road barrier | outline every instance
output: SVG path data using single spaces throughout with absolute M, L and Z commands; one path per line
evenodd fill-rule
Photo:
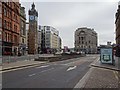
M 10 63 L 20 61 L 30 60 L 34 60 L 34 59 L 39 57 L 39 54 L 35 54 L 37 55 L 30 55 L 18 56 L 2 56 L 2 63 Z

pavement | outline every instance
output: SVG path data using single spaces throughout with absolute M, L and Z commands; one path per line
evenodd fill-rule
M 0 66 L 0 71 L 3 71 L 13 69 L 25 67 L 37 65 L 46 63 L 46 61 L 37 61 L 31 60 L 28 60 L 24 61 L 19 61 L 11 63 L 6 63 L 2 64 L 1 68 Z
M 74 88 L 76 89 L 77 88 L 81 88 L 90 90 L 87 88 L 96 88 L 100 89 L 104 90 L 102 89 L 106 90 L 108 87 L 108 89 L 112 88 L 114 90 L 114 89 L 116 90 L 120 90 L 120 71 L 119 73 L 120 69 L 117 67 L 119 67 L 119 63 L 117 59 L 115 57 L 115 65 L 116 66 L 107 64 L 103 64 L 99 61 L 99 57 L 95 60 L 97 61 L 95 61 L 91 64 L 91 68 L 90 69 L 78 83 Z
M 17 57 L 19 56 L 4 56 L 0 59 L 3 59 L 0 61 L 3 61 L 1 65 L 0 63 L 0 71 L 3 71 L 13 69 L 25 67 L 38 65 L 41 64 L 47 63 L 47 61 L 34 61 L 35 58 L 42 57 L 51 57 L 55 55 L 51 54 L 37 54 L 35 55 L 28 55 Z
M 115 59 L 115 65 L 108 64 L 104 64 L 100 62 L 100 58 L 99 58 L 91 64 L 91 66 L 96 67 L 108 69 L 118 71 L 120 71 L 120 67 L 119 69 L 120 63 L 118 62 L 118 58 L 116 56 Z

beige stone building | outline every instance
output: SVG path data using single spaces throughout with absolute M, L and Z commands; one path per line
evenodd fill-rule
M 54 52 L 59 51 L 59 50 L 61 46 L 60 47 L 60 43 L 59 40 L 60 42 L 59 38 L 60 39 L 59 35 L 59 31 L 57 31 L 54 27 L 48 26 L 41 26 L 41 46 L 42 52 L 46 53 L 50 51 L 50 52 Z
M 89 28 L 85 27 L 81 28 L 78 28 L 75 32 L 75 50 L 78 51 L 82 51 L 86 53 L 97 53 L 97 34 L 94 30 L 94 29 Z

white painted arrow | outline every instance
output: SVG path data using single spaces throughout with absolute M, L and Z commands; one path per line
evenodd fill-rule
M 70 67 L 66 70 L 69 71 L 75 69 L 77 66 L 72 66 L 74 67 Z

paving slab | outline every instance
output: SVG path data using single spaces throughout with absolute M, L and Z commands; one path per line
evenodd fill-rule
M 101 68 L 92 67 L 88 73 L 82 78 L 74 88 L 85 88 L 83 89 L 88 88 L 86 89 L 91 88 L 103 88 L 101 89 L 109 88 L 118 89 L 119 85 L 118 71 L 111 70 L 107 69 Z
M 111 70 L 120 71 L 119 65 L 120 65 L 118 60 L 119 59 L 115 58 L 115 65 L 109 64 L 104 64 L 100 62 L 100 58 L 99 58 L 91 64 L 91 66 L 96 67 L 109 69 Z

